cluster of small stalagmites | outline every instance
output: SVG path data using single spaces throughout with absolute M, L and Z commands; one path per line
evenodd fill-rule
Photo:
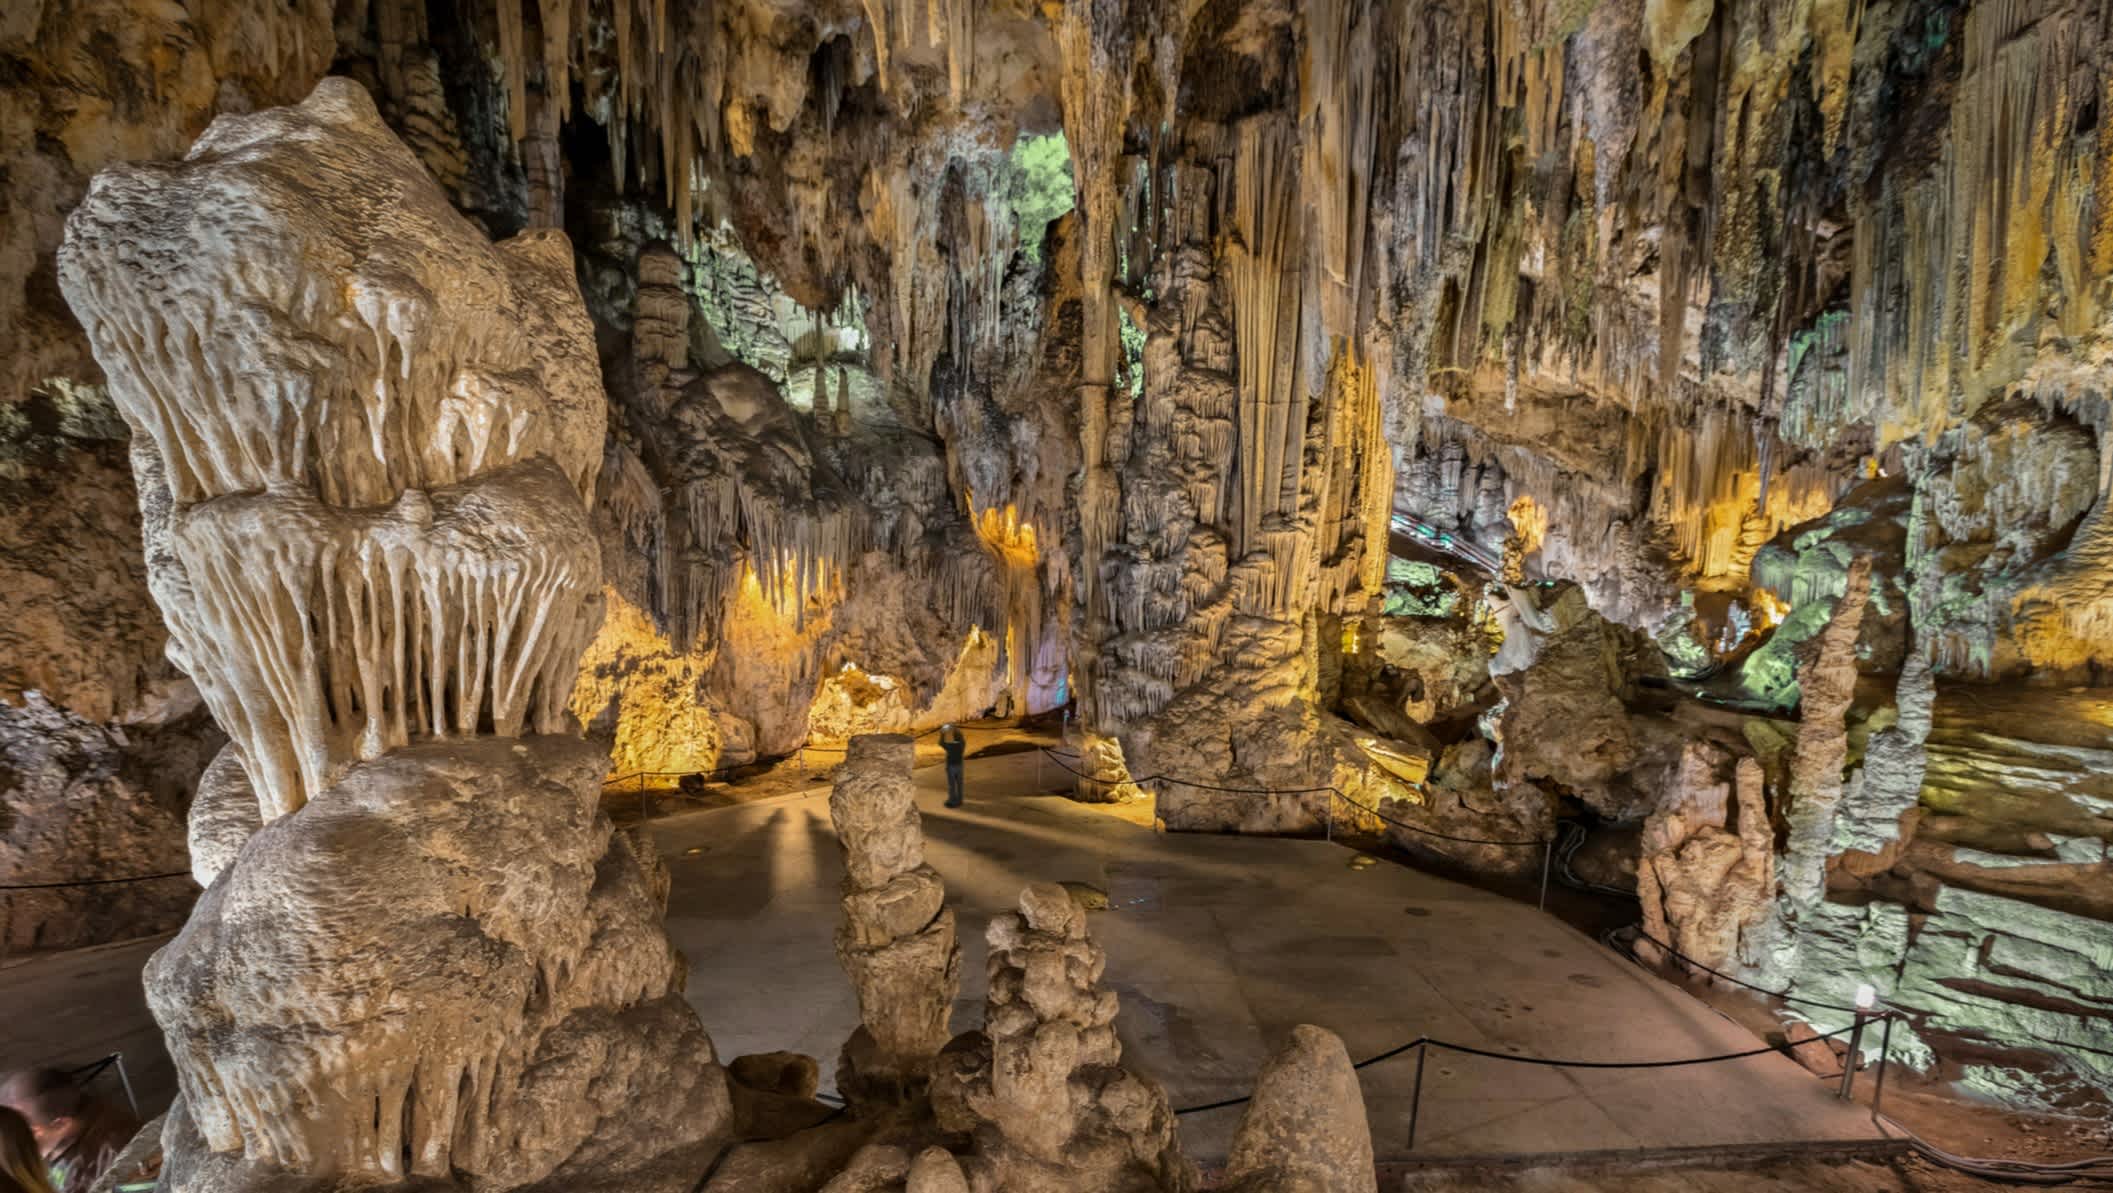
M 69 221 L 60 275 L 132 430 L 152 589 L 170 627 L 172 656 L 192 674 L 216 718 L 238 743 L 267 818 L 296 809 L 354 762 L 425 736 L 559 730 L 575 664 L 598 619 L 599 563 L 584 504 L 600 462 L 605 410 L 591 338 L 563 236 L 534 233 L 494 247 L 460 217 L 416 158 L 387 131 L 363 89 L 329 79 L 302 105 L 216 121 L 182 163 L 127 166 L 101 174 Z
M 952 910 L 944 907 L 945 889 L 938 875 L 924 860 L 923 833 L 912 786 L 913 740 L 900 734 L 870 734 L 851 738 L 830 798 L 831 818 L 845 852 L 844 921 L 836 936 L 836 953 L 856 989 L 862 1023 L 845 1046 L 839 1069 L 838 1087 L 857 1103 L 899 1102 L 921 1089 L 933 1059 L 948 1040 L 949 1019 L 960 984 L 960 955 Z
M 1738 757 L 1729 788 L 1719 777 L 1725 752 L 1706 741 L 1686 742 L 1671 786 L 1645 824 L 1636 875 L 1646 937 L 1636 948 L 1646 957 L 1664 961 L 1658 941 L 1704 967 L 1725 968 L 1740 956 L 1743 937 L 1764 919 L 1774 892 L 1774 830 L 1768 812 L 1761 764 L 1753 757 Z
M 663 871 L 595 810 L 607 755 L 574 736 L 566 707 L 581 653 L 599 620 L 600 565 L 584 502 L 601 463 L 605 400 L 564 237 L 537 233 L 494 247 L 460 216 L 356 85 L 332 79 L 299 106 L 217 121 L 183 163 L 126 167 L 100 176 L 70 222 L 61 277 L 131 425 L 153 591 L 171 628 L 172 649 L 234 741 L 207 774 L 193 827 L 205 897 L 145 974 L 149 1001 L 174 1059 L 182 1096 L 164 1131 L 167 1187 L 180 1191 L 279 1187 L 288 1174 L 373 1181 L 416 1175 L 497 1192 L 590 1172 L 627 1174 L 630 1188 L 688 1187 L 694 1176 L 655 1169 L 669 1153 L 712 1148 L 729 1115 L 724 1075 L 680 989 L 684 968 L 661 928 Z
M 1164 1089 L 1124 1069 L 1113 1021 L 1118 1010 L 1116 995 L 1100 986 L 1106 953 L 1088 938 L 1084 912 L 1061 885 L 1040 882 L 1023 890 L 1017 912 L 995 917 L 988 928 L 989 982 L 984 1031 L 957 1038 L 942 1055 L 933 1079 L 932 1100 L 941 1130 L 972 1134 L 974 1151 L 963 1162 L 973 1188 L 1022 1193 L 1185 1191 L 1195 1186 L 1194 1167 L 1181 1155 Z

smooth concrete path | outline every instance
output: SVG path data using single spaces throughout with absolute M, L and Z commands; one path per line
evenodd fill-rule
M 1320 841 L 1161 833 L 1060 797 L 1038 796 L 1035 754 L 970 760 L 967 807 L 945 810 L 940 768 L 916 772 L 930 861 L 945 879 L 966 954 L 954 1030 L 980 1026 L 985 979 L 984 927 L 1031 881 L 1079 881 L 1107 890 L 1113 906 L 1088 921 L 1109 955 L 1106 982 L 1119 993 L 1126 1062 L 1164 1082 L 1177 1108 L 1245 1094 L 1263 1062 L 1296 1023 L 1315 1023 L 1339 1033 L 1357 1060 L 1425 1035 L 1502 1053 L 1583 1060 L 1664 1060 L 1755 1049 L 1756 1037 L 1557 920 L 1515 901 L 1389 863 L 1354 867 L 1355 852 Z M 1779 1054 L 1690 1068 L 1608 1071 L 1538 1067 L 1434 1051 L 1427 1060 L 1414 1153 L 1407 1148 L 1414 1054 L 1369 1067 L 1361 1074 L 1377 1152 L 1384 1158 L 1481 1156 L 1717 1147 L 1874 1139 L 1867 1115 L 1833 1098 L 1824 1084 Z M 788 1048 L 822 1058 L 826 1086 L 842 1043 L 857 1022 L 855 998 L 832 953 L 842 868 L 823 790 L 749 805 L 673 816 L 653 825 L 674 875 L 668 928 L 691 962 L 690 996 L 723 1056 Z M 1184 1117 L 1184 1142 L 1204 1161 L 1223 1156 L 1241 1112 L 1235 1108 Z M 1043 763 L 1038 780 L 1052 788 L 1061 775 Z

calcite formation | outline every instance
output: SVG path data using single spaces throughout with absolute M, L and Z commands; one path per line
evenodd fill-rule
M 166 1181 L 175 1190 L 263 1188 L 294 1176 L 377 1182 L 414 1176 L 477 1189 L 564 1187 L 625 1173 L 631 1188 L 686 1187 L 728 1122 L 726 1079 L 680 990 L 684 967 L 659 926 L 666 886 L 655 857 L 615 831 L 596 808 L 605 755 L 572 734 L 566 708 L 578 659 L 599 617 L 600 573 L 584 504 L 600 460 L 604 404 L 562 235 L 536 232 L 495 247 L 465 222 L 355 84 L 333 79 L 298 106 L 217 121 L 183 162 L 106 171 L 71 218 L 60 273 L 132 429 L 152 588 L 171 629 L 171 650 L 234 740 L 209 773 L 197 831 L 206 896 L 147 970 L 149 1000 L 175 1058 L 183 1098 L 165 1127 Z
M 1287 1193 L 1295 1189 L 1315 1193 L 1379 1193 L 1372 1140 L 1357 1074 L 1339 1036 L 1309 1024 L 1293 1028 L 1290 1039 L 1262 1070 L 1234 1137 L 1222 1188 L 1241 1193 Z
M 1195 1169 L 1180 1153 L 1164 1089 L 1124 1068 L 1115 1031 L 1116 995 L 1100 986 L 1106 953 L 1088 937 L 1085 914 L 1061 885 L 1038 882 L 1022 891 L 1018 911 L 997 916 L 988 930 L 990 980 L 983 1031 L 959 1037 L 948 1046 L 934 1081 L 932 1099 L 941 1129 L 971 1134 L 972 1150 L 963 1160 L 973 1188 L 1042 1193 L 1185 1191 L 1196 1187 Z
M 960 951 L 942 880 L 923 859 L 923 834 L 910 780 L 914 741 L 903 735 L 860 735 L 850 740 L 830 798 L 831 818 L 845 853 L 844 921 L 836 934 L 836 952 L 857 993 L 861 1024 L 845 1047 L 838 1077 L 839 1088 L 858 1100 L 899 1100 L 921 1086 L 937 1053 L 949 1039 L 949 1020 L 960 984 Z
M 1639 942 L 1638 953 L 1665 961 L 1660 941 L 1689 961 L 1720 971 L 1738 962 L 1742 938 L 1765 918 L 1775 892 L 1774 828 L 1769 817 L 1761 764 L 1751 756 L 1736 759 L 1729 785 L 1721 781 L 1722 752 L 1701 743 L 1689 743 L 1682 753 L 1675 788 L 1645 823 L 1637 872 L 1637 893 L 1642 909 L 1642 930 L 1649 939 Z

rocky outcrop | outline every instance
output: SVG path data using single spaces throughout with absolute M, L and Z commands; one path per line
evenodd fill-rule
M 171 628 L 172 650 L 233 738 L 261 826 L 226 860 L 236 781 L 216 774 L 205 865 L 214 880 L 181 933 L 150 962 L 145 986 L 177 1067 L 182 1099 L 164 1127 L 165 1183 L 175 1190 L 266 1188 L 296 1176 L 373 1181 L 418 1177 L 483 1189 L 576 1186 L 587 1173 L 642 1189 L 690 1187 L 730 1117 L 724 1074 L 680 989 L 684 968 L 660 926 L 665 873 L 597 810 L 604 753 L 564 731 L 577 660 L 599 618 L 600 576 L 585 507 L 600 457 L 604 405 L 563 236 L 539 233 L 495 247 L 463 221 L 357 85 L 334 79 L 299 106 L 216 122 L 183 163 L 106 171 L 71 218 L 60 273 L 133 431 L 151 586 Z
M 923 860 L 923 834 L 910 783 L 914 741 L 901 735 L 861 735 L 850 740 L 830 798 L 831 818 L 845 853 L 844 922 L 836 934 L 836 952 L 857 993 L 861 1025 L 846 1044 L 838 1073 L 838 1088 L 856 1102 L 901 1102 L 921 1088 L 935 1055 L 946 1044 L 954 999 L 960 988 L 960 951 L 941 879 Z
M 1222 1189 L 1244 1193 L 1379 1193 L 1371 1136 L 1357 1074 L 1340 1038 L 1322 1028 L 1302 1024 L 1292 1030 L 1290 1041 L 1263 1068 L 1233 1140 Z
M 604 758 L 585 741 L 558 736 L 412 745 L 353 767 L 323 801 L 267 823 L 202 899 L 184 931 L 149 964 L 148 999 L 176 1060 L 189 1128 L 164 1134 L 174 1188 L 249 1188 L 275 1170 L 396 1180 L 415 1175 L 506 1189 L 628 1172 L 641 1188 L 687 1188 L 730 1113 L 724 1075 L 681 990 L 686 968 L 658 926 L 662 907 L 634 844 L 595 810 Z
M 1504 700 L 1496 726 L 1499 747 L 1498 782 L 1546 782 L 1575 795 L 1606 818 L 1624 819 L 1642 815 L 1651 798 L 1625 781 L 1640 752 L 1625 702 L 1636 676 L 1651 664 L 1663 671 L 1654 645 L 1588 609 L 1582 590 L 1567 588 L 1544 609 L 1534 590 L 1512 587 L 1498 614 L 1506 636 L 1490 671 Z
M 1729 786 L 1722 780 L 1723 752 L 1703 742 L 1690 742 L 1681 754 L 1678 776 L 1644 826 L 1637 872 L 1637 890 L 1645 939 L 1637 943 L 1638 954 L 1659 961 L 1669 960 L 1655 942 L 1663 942 L 1687 959 L 1711 969 L 1726 970 L 1742 955 L 1741 940 L 1765 919 L 1775 893 L 1775 836 L 1768 810 L 1761 764 L 1752 757 L 1736 758 Z
M 1196 1187 L 1194 1167 L 1181 1155 L 1164 1089 L 1122 1067 L 1115 1029 L 1116 995 L 1100 986 L 1106 953 L 1088 938 L 1085 914 L 1060 885 L 1043 883 L 1024 889 L 1017 912 L 995 917 L 989 929 L 990 979 L 984 1031 L 959 1037 L 943 1053 L 931 1094 L 941 1130 L 970 1133 L 973 1148 L 962 1160 L 973 1188 L 1039 1193 L 1186 1191 Z

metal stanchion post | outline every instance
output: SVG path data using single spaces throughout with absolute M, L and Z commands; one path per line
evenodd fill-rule
M 1552 832 L 1549 838 L 1544 839 L 1544 859 L 1541 875 L 1538 908 L 1543 911 L 1546 909 L 1546 898 L 1550 873 L 1552 866 L 1552 856 L 1555 838 Z
M 124 1063 L 122 1052 L 114 1053 L 114 1064 L 128 1103 L 135 1120 L 139 1119 L 140 1113 L 134 1090 Z
M 1860 1007 L 1856 1009 L 1838 1095 L 1843 1100 L 1851 1100 L 1853 1081 L 1860 1057 L 1860 1042 L 1867 1019 L 1866 1011 Z
M 1885 1013 L 1881 1037 L 1881 1053 L 1875 1080 L 1872 1108 L 1872 1120 L 1875 1125 L 1879 1123 L 1880 1115 L 1880 1108 L 1889 1061 L 1890 1036 L 1894 1018 L 1893 1012 Z
M 1413 1151 L 1415 1143 L 1420 1112 L 1420 1096 L 1428 1044 L 1419 1041 L 1417 1045 L 1417 1060 L 1412 1092 L 1411 1110 L 1408 1129 L 1407 1150 Z
M 1332 844 L 1333 838 L 1333 828 L 1335 803 L 1338 794 L 1331 789 L 1327 794 L 1325 819 L 1326 825 L 1325 832 L 1326 840 Z

